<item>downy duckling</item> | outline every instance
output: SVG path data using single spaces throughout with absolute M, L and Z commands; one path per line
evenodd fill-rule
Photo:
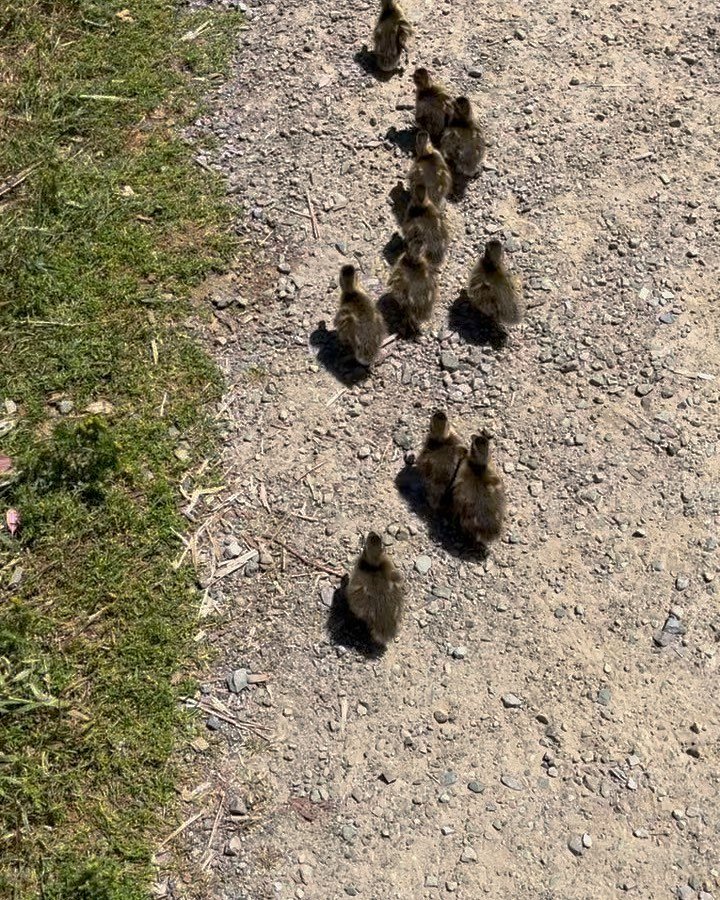
M 412 27 L 406 18 L 403 10 L 397 0 L 381 0 L 381 11 L 374 32 L 374 54 L 379 69 L 384 72 L 393 72 L 398 68 L 402 54 L 406 52 L 408 43 L 412 33 Z
M 443 262 L 449 242 L 449 231 L 443 214 L 430 199 L 424 183 L 417 183 L 413 189 L 403 225 L 403 235 L 407 244 L 423 244 L 428 260 L 432 266 L 437 267 Z
M 460 464 L 467 454 L 467 450 L 455 432 L 451 428 L 445 411 L 438 410 L 431 416 L 429 430 L 423 447 L 416 461 L 416 466 L 423 480 L 428 503 L 433 510 L 437 510 L 452 497 L 452 485 Z
M 491 240 L 485 246 L 484 253 L 471 272 L 467 292 L 470 303 L 480 312 L 501 324 L 515 325 L 520 322 L 525 312 L 522 290 L 522 283 L 520 277 L 506 270 L 504 253 L 501 241 Z
M 450 170 L 441 152 L 434 148 L 427 131 L 421 129 L 416 136 L 416 159 L 411 168 L 408 178 L 411 191 L 418 183 L 424 183 L 431 201 L 439 207 L 444 203 L 452 187 L 452 178 Z
M 409 335 L 417 334 L 420 330 L 420 323 L 428 320 L 431 316 L 438 292 L 437 272 L 430 264 L 424 250 L 424 246 L 419 240 L 411 240 L 406 243 L 405 249 L 394 266 L 388 281 L 388 285 L 398 309 L 403 329 Z
M 486 152 L 486 144 L 480 128 L 476 123 L 469 99 L 465 97 L 458 97 L 453 104 L 453 111 L 448 125 L 442 137 L 441 144 L 442 153 L 450 168 L 464 179 L 474 178 L 480 171 Z
M 385 645 L 396 636 L 402 615 L 405 596 L 404 581 L 402 575 L 384 550 L 381 537 L 376 532 L 370 532 L 367 536 L 363 550 L 350 577 L 346 592 L 349 607 L 354 615 L 366 623 L 375 642 Z
M 489 436 L 485 433 L 473 436 L 469 455 L 460 464 L 452 489 L 453 511 L 463 529 L 479 543 L 488 544 L 497 539 L 501 535 L 505 511 L 505 493 L 502 480 L 489 459 Z
M 350 349 L 358 363 L 366 367 L 370 366 L 377 356 L 386 336 L 384 321 L 372 298 L 365 292 L 360 284 L 355 266 L 345 264 L 340 271 L 340 286 L 341 290 L 340 305 L 334 321 L 339 341 Z
M 434 144 L 439 145 L 445 128 L 448 123 L 452 110 L 452 99 L 446 88 L 441 84 L 433 81 L 427 69 L 422 67 L 415 70 L 413 78 L 416 90 L 415 118 L 419 128 L 428 132 Z

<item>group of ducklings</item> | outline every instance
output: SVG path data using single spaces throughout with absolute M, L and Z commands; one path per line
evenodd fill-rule
M 401 226 L 404 248 L 390 274 L 388 285 L 399 315 L 399 332 L 415 336 L 432 313 L 438 294 L 438 277 L 450 240 L 444 206 L 453 189 L 459 197 L 465 184 L 479 174 L 485 155 L 485 142 L 468 97 L 453 99 L 445 87 L 434 81 L 426 69 L 418 67 L 413 76 L 415 86 L 416 156 L 408 176 L 410 200 Z M 501 535 L 506 503 L 502 480 L 489 458 L 490 435 L 484 432 L 472 436 L 469 449 L 451 427 L 445 412 L 437 410 L 431 417 L 429 431 L 415 465 L 424 484 L 428 504 L 435 513 L 449 513 L 472 540 L 485 547 Z M 350 610 L 367 624 L 374 642 L 385 644 L 397 635 L 406 593 L 402 576 L 386 552 L 380 536 L 370 531 L 345 589 Z M 340 270 L 340 305 L 334 321 L 339 340 L 362 366 L 369 368 L 378 356 L 387 334 L 385 320 L 377 305 L 361 285 L 355 266 L 347 265 Z M 470 274 L 466 294 L 477 313 L 501 325 L 518 324 L 524 313 L 521 279 L 507 270 L 501 241 L 489 241 Z M 375 61 L 382 72 L 396 71 L 413 31 L 397 0 L 381 0 L 381 10 L 374 34 Z

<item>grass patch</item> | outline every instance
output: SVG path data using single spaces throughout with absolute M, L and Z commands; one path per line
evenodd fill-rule
M 179 731 L 190 726 L 178 711 L 175 677 L 187 655 L 197 599 L 189 571 L 175 572 L 178 480 L 214 439 L 202 409 L 220 393 L 219 373 L 183 329 L 192 288 L 209 273 L 226 271 L 236 251 L 221 185 L 192 162 L 190 149 L 176 136 L 176 126 L 194 117 L 203 88 L 221 71 L 240 21 L 235 15 L 181 15 L 169 0 L 139 0 L 127 5 L 100 0 L 0 0 L 0 335 L 4 352 L 0 385 L 0 451 L 13 459 L 13 470 L 0 477 L 0 511 L 17 508 L 23 525 L 14 537 L 4 527 L 0 539 L 0 896 L 60 900 L 128 900 L 147 896 L 152 836 L 159 823 L 158 810 L 173 797 L 171 753 Z

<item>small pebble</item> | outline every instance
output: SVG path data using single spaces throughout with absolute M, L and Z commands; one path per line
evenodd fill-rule
M 500 779 L 502 784 L 512 790 L 516 791 L 520 791 L 524 790 L 524 784 L 520 780 L 513 776 L 508 774 L 502 774 Z

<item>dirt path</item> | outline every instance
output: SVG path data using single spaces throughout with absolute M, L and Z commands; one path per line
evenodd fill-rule
M 266 729 L 272 743 L 220 721 L 192 759 L 199 781 L 212 784 L 206 813 L 185 832 L 193 880 L 175 879 L 166 896 L 248 900 L 267 898 L 502 898 L 710 897 L 718 886 L 720 859 L 717 542 L 720 521 L 718 263 L 717 163 L 718 123 L 717 32 L 698 2 L 670 8 L 604 1 L 593 6 L 407 1 L 417 34 L 406 73 L 381 84 L 354 58 L 371 32 L 376 3 L 285 0 L 252 8 L 233 76 L 195 133 L 217 139 L 203 160 L 224 172 L 239 203 L 238 227 L 252 245 L 257 268 L 214 296 L 217 303 L 239 291 L 245 308 L 218 311 L 214 345 L 228 377 L 225 493 L 208 500 L 217 559 L 204 558 L 208 575 L 236 553 L 260 552 L 207 591 L 222 623 L 206 627 L 219 658 L 203 689 L 205 701 Z M 435 319 L 419 343 L 394 343 L 372 380 L 346 385 L 333 375 L 319 321 L 333 319 L 339 265 L 354 260 L 378 297 L 389 270 L 382 251 L 396 229 L 389 194 L 407 170 L 412 139 L 411 72 L 421 62 L 475 102 L 491 139 L 487 170 L 450 214 L 453 239 Z M 510 497 L 508 537 L 481 563 L 430 524 L 416 499 L 408 504 L 394 484 L 407 449 L 419 449 L 431 410 L 443 405 L 462 434 L 490 426 Z M 400 639 L 378 660 L 333 642 L 326 626 L 338 579 L 314 564 L 345 572 L 370 526 L 386 534 L 409 583 L 409 607 Z M 459 291 L 483 241 L 501 234 L 527 287 L 531 312 L 503 349 L 482 346 L 456 313 Z M 241 667 L 269 678 L 236 694 L 227 691 L 225 675 Z M 207 885 L 199 878 L 222 794 Z

